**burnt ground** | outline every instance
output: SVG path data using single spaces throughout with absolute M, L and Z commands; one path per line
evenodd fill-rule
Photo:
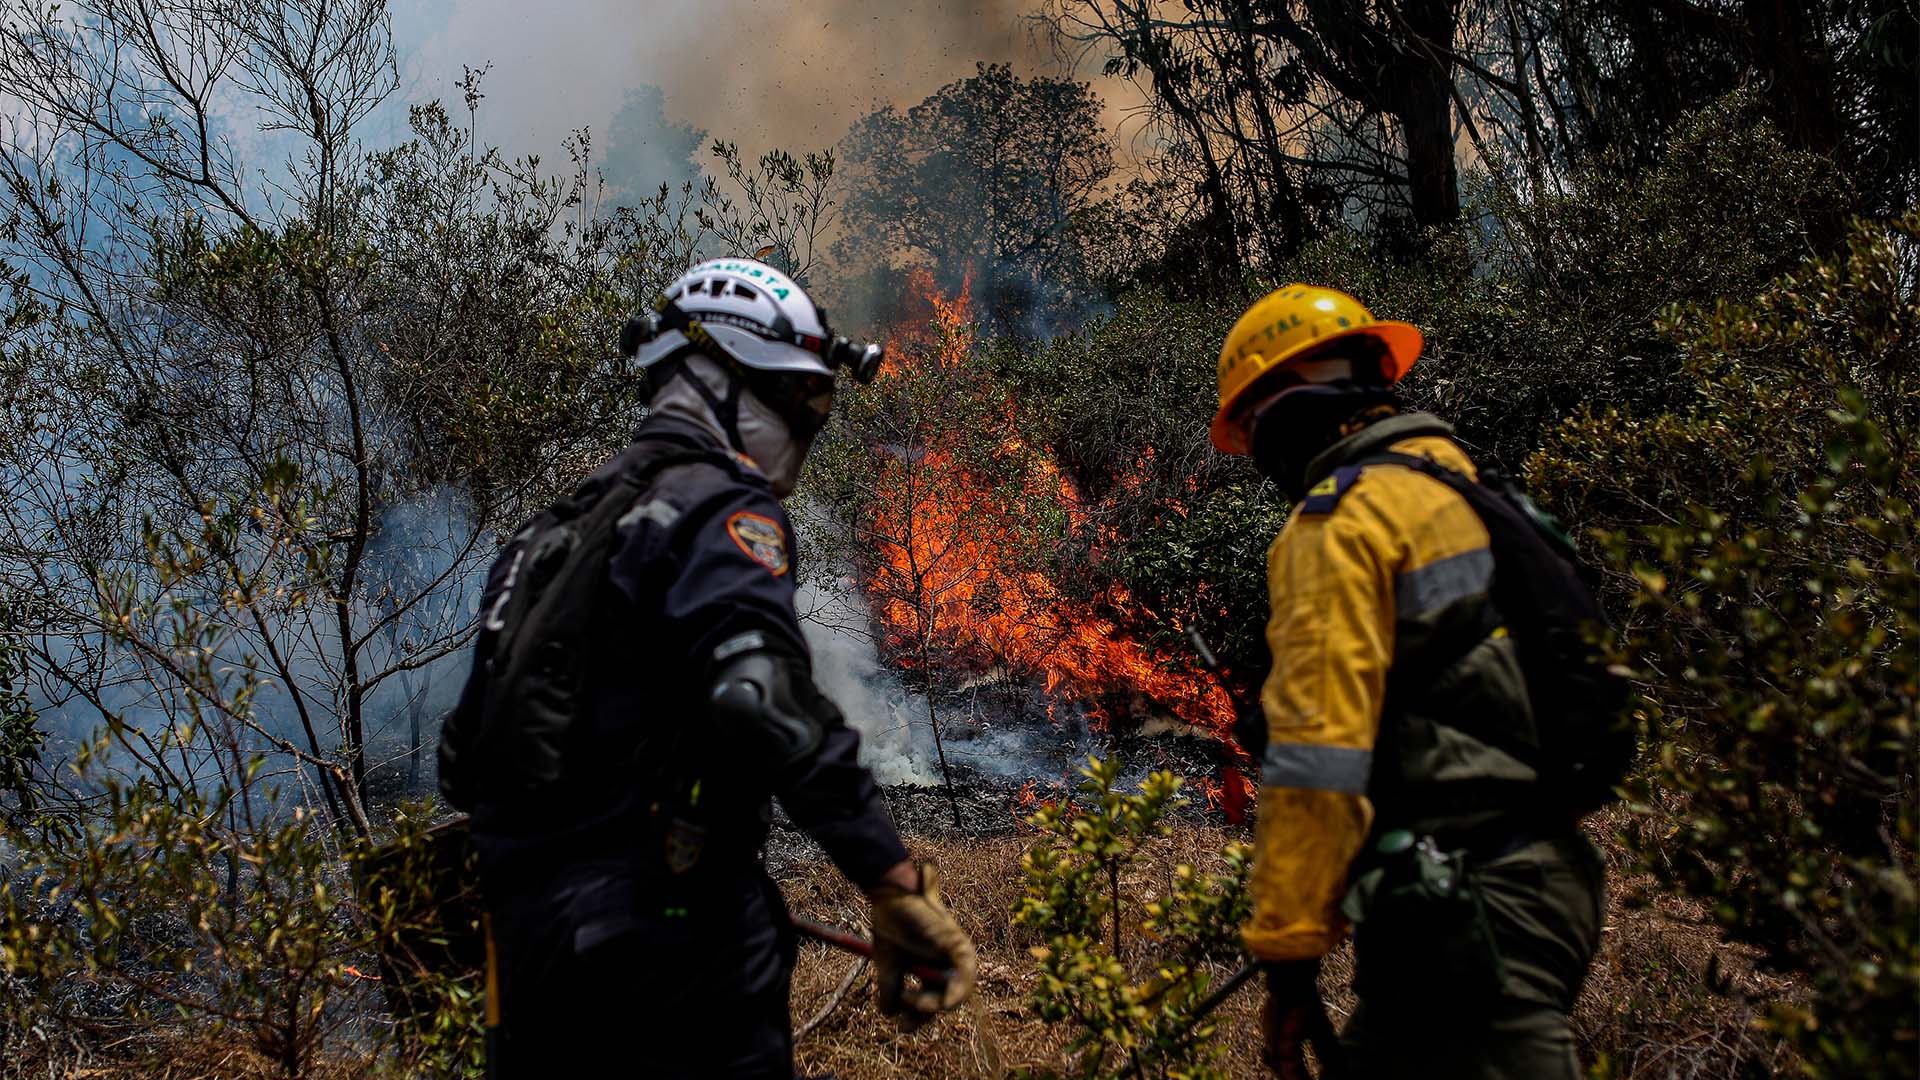
M 1024 775 L 991 773 L 957 760 L 951 766 L 953 785 L 951 800 L 945 785 L 894 785 L 880 790 L 902 834 L 950 840 L 987 840 L 1014 836 L 1024 830 L 1023 820 L 1044 800 L 1057 800 L 1072 792 L 1083 779 L 1077 771 L 1087 763 L 1081 747 L 1063 740 L 1059 748 L 1043 756 L 1027 746 L 1022 761 Z M 1175 826 L 1229 825 L 1226 813 L 1211 804 L 1199 781 L 1218 778 L 1232 754 L 1216 741 L 1195 735 L 1131 735 L 1110 741 L 1098 751 L 1103 755 L 1117 754 L 1125 766 L 1121 787 L 1134 788 L 1149 772 L 1165 770 L 1183 778 L 1184 803 L 1168 816 Z M 822 857 L 818 848 L 787 821 L 776 805 L 775 825 L 768 847 L 768 865 L 772 870 Z

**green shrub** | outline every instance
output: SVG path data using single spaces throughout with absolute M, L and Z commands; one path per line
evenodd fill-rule
M 1136 794 L 1115 790 L 1121 770 L 1118 760 L 1090 758 L 1076 799 L 1045 806 L 1028 820 L 1042 835 L 1022 859 L 1027 893 L 1014 910 L 1014 923 L 1040 932 L 1045 944 L 1034 949 L 1039 974 L 1029 1004 L 1041 1020 L 1070 1026 L 1069 1073 L 1040 1070 L 1029 1075 L 1051 1077 L 1210 1080 L 1228 1075 L 1214 1065 L 1213 1023 L 1197 1010 L 1209 995 L 1208 965 L 1240 956 L 1239 927 L 1251 910 L 1247 884 L 1252 850 L 1238 842 L 1226 848 L 1224 872 L 1208 873 L 1180 864 L 1165 895 L 1141 898 L 1127 879 L 1127 869 L 1142 859 L 1146 846 L 1169 831 L 1166 815 L 1181 804 L 1179 778 L 1163 771 L 1151 774 Z M 1144 911 L 1134 955 L 1128 955 L 1127 911 Z
M 104 806 L 89 819 L 34 834 L 16 833 L 28 878 L 0 884 L 0 975 L 22 980 L 40 994 L 42 1010 L 61 1012 L 74 992 L 108 1004 L 138 1031 L 183 1018 L 236 1032 L 285 1077 L 304 1076 L 314 1067 L 323 1044 L 346 1020 L 333 1003 L 354 982 L 347 970 L 352 922 L 329 844 L 333 832 L 299 807 L 277 807 L 278 793 L 263 783 L 174 790 L 143 780 L 123 783 L 94 770 L 104 743 L 87 748 L 78 766 L 82 776 L 101 784 Z M 255 758 L 246 771 L 256 775 L 262 759 Z
M 217 604 L 195 603 L 210 580 L 233 609 L 242 609 L 257 581 L 211 554 L 234 546 L 254 517 L 240 501 L 222 512 L 210 507 L 197 530 L 145 529 L 147 567 L 100 580 L 101 620 L 118 649 L 168 671 L 172 683 L 143 700 L 162 701 L 167 711 L 140 724 L 118 712 L 72 753 L 67 784 L 24 799 L 0 852 L 0 1046 L 24 1031 L 63 1033 L 65 1020 L 83 1028 L 108 1020 L 117 1028 L 150 1035 L 184 1028 L 193 1039 L 230 1034 L 279 1076 L 304 1077 L 335 1063 L 354 1027 L 377 1006 L 373 957 L 385 956 L 386 1001 L 397 1013 L 385 1059 L 400 1069 L 464 1075 L 479 1067 L 478 978 L 473 966 L 412 969 L 392 963 L 398 943 L 430 948 L 458 927 L 444 908 L 464 897 L 425 853 L 421 810 L 406 808 L 366 838 L 314 811 L 311 790 L 297 787 L 311 768 L 340 769 L 328 759 L 301 758 L 260 704 L 270 680 Z M 355 881 L 349 871 L 375 863 L 373 842 L 394 837 L 380 872 Z M 33 730 L 24 695 L 0 693 L 0 706 Z M 18 677 L 17 659 L 0 652 L 0 676 Z
M 469 841 L 465 817 L 433 825 L 434 807 L 430 802 L 398 807 L 389 825 L 385 843 L 364 846 L 354 853 L 355 884 L 367 930 L 380 961 L 380 974 L 392 1025 L 385 1043 L 393 1065 L 409 1076 L 476 1076 L 484 1070 L 485 1028 L 485 940 L 475 852 Z
M 1673 309 L 1663 321 L 1698 392 L 1692 408 L 1646 416 L 1596 409 L 1552 438 L 1531 466 L 1539 486 L 1604 539 L 1615 574 L 1633 582 L 1625 627 L 1626 659 L 1641 673 L 1652 754 L 1636 847 L 1654 874 L 1706 904 L 1729 938 L 1759 946 L 1770 965 L 1803 974 L 1814 992 L 1807 1007 L 1777 1007 L 1769 1025 L 1795 1042 L 1810 1076 L 1910 1076 L 1920 1047 L 1920 902 L 1916 902 L 1916 703 L 1920 701 L 1920 536 L 1913 517 L 1920 489 L 1914 332 L 1920 321 L 1907 254 L 1920 236 L 1920 214 L 1899 221 L 1857 229 L 1846 251 L 1783 277 L 1750 303 Z
M 46 741 L 46 732 L 26 690 L 30 675 L 25 648 L 15 638 L 0 639 L 0 799 L 12 798 L 12 808 L 0 802 L 0 821 L 11 816 L 20 822 L 32 817 L 37 805 L 37 773 L 43 766 L 42 752 Z M 16 627 L 22 624 L 14 608 L 0 603 L 0 625 Z

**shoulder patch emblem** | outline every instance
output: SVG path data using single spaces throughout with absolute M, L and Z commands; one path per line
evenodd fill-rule
M 728 533 L 741 550 L 776 576 L 784 575 L 790 567 L 784 531 L 777 522 L 765 516 L 747 511 L 738 511 L 728 518 L 726 526 Z
M 1364 467 L 1357 465 L 1339 467 L 1310 489 L 1298 507 L 1299 513 L 1326 514 L 1333 512 L 1342 497 L 1360 475 Z

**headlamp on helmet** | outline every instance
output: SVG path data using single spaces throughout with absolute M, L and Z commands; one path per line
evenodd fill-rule
M 750 368 L 755 366 L 732 354 L 727 347 L 718 343 L 707 330 L 703 320 L 690 315 L 664 295 L 658 302 L 656 310 L 634 315 L 627 320 L 620 333 L 619 352 L 623 359 L 634 359 L 642 346 L 653 342 L 669 329 L 681 332 L 693 347 Z M 788 326 L 786 334 L 777 334 L 779 327 L 774 335 L 756 328 L 752 332 L 772 340 L 805 348 L 817 354 L 830 370 L 846 370 L 858 383 L 869 384 L 876 378 L 885 358 L 885 346 L 877 343 L 854 343 L 842 335 L 827 339 L 796 333 Z

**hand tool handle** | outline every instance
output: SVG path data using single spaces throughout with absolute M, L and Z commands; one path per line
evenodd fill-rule
M 797 915 L 791 915 L 790 920 L 795 930 L 805 936 L 858 956 L 872 959 L 874 945 L 866 939 L 829 925 Z M 908 970 L 930 988 L 944 987 L 953 977 L 952 971 L 914 963 Z
M 1211 672 L 1219 672 L 1220 666 L 1216 656 L 1212 651 L 1197 627 L 1189 623 L 1186 630 L 1190 643 L 1195 650 L 1204 668 Z
M 1196 1020 L 1210 1013 L 1221 1005 L 1258 971 L 1258 963 L 1250 960 L 1234 972 L 1216 990 L 1200 1003 L 1192 1015 Z
M 1313 1046 L 1320 1067 L 1319 1074 L 1320 1080 L 1344 1080 L 1346 1074 L 1340 1043 L 1323 1004 L 1316 1021 L 1306 1035 L 1306 1041 Z M 1191 1015 L 1192 1022 L 1197 1022 L 1220 1006 L 1259 971 L 1260 966 L 1257 961 L 1248 961 L 1235 971 L 1216 990 L 1200 1003 Z

